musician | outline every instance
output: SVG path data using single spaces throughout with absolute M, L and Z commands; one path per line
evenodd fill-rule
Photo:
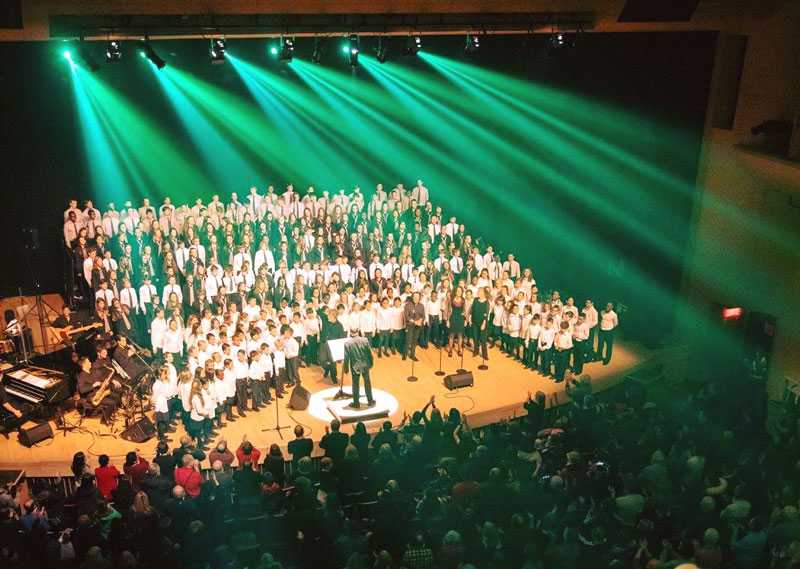
M 103 369 L 113 369 L 110 356 L 109 355 L 109 346 L 106 342 L 98 346 L 97 351 L 97 357 L 92 363 L 91 368 L 93 372 L 98 371 L 98 375 L 101 374 Z
M 22 423 L 22 412 L 12 405 L 10 399 L 2 382 L 3 375 L 0 379 L 0 407 L 3 411 L 2 415 L 5 416 L 9 412 L 13 418 L 9 417 L 7 421 L 4 416 L 1 425 L 4 427 L 4 434 L 19 427 Z
M 425 318 L 425 310 L 424 306 L 421 302 L 420 293 L 415 291 L 406 303 L 404 309 L 404 318 L 406 325 L 406 337 L 405 348 L 401 359 L 405 360 L 408 355 L 413 361 L 419 361 L 415 353 L 421 330 L 424 324 Z
M 18 321 L 13 310 L 6 310 L 4 313 L 4 317 L 6 322 L 5 333 L 13 341 L 15 350 L 19 354 L 22 350 L 22 340 L 23 332 L 27 332 L 27 330 L 22 322 Z
M 95 313 L 92 318 L 93 323 L 98 323 L 102 324 L 102 327 L 98 333 L 98 335 L 104 338 L 110 338 L 113 334 L 111 314 L 110 313 L 109 308 L 106 302 L 103 298 L 97 298 L 95 305 Z
M 92 363 L 88 357 L 82 357 L 79 362 L 81 370 L 78 376 L 78 392 L 83 403 L 83 405 L 91 409 L 100 408 L 105 422 L 108 423 L 111 417 L 116 410 L 118 403 L 118 399 L 114 394 L 110 392 L 101 399 L 96 408 L 92 400 L 98 390 L 113 371 L 105 368 L 92 369 Z M 119 389 L 121 385 L 118 381 L 112 378 L 110 381 L 112 387 Z
M 117 345 L 114 351 L 113 358 L 128 375 L 133 378 L 146 369 L 145 365 L 141 362 L 141 358 L 137 358 L 139 361 L 133 359 L 137 353 L 135 348 L 129 344 L 128 338 L 124 335 L 117 335 Z
M 75 316 L 68 305 L 64 305 L 61 310 L 61 314 L 52 322 L 52 326 L 56 328 L 67 328 L 67 327 L 79 325 Z
M 352 330 L 350 339 L 346 343 L 344 349 L 345 354 L 343 368 L 343 373 L 346 374 L 352 370 L 352 384 L 353 402 L 348 406 L 355 409 L 361 408 L 360 401 L 360 383 L 363 378 L 364 387 L 368 402 L 368 408 L 375 405 L 372 392 L 369 370 L 373 365 L 373 359 L 369 341 L 365 338 L 358 335 L 358 331 Z

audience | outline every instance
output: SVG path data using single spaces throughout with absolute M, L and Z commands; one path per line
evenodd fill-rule
M 87 472 L 87 455 L 77 462 L 77 487 L 70 497 L 60 497 L 55 487 L 29 481 L 33 498 L 19 501 L 18 486 L 6 488 L 0 496 L 0 549 L 5 567 L 235 568 L 328 567 L 431 569 L 527 569 L 615 567 L 637 569 L 697 568 L 704 569 L 791 569 L 800 567 L 800 452 L 797 445 L 797 406 L 788 400 L 767 431 L 753 421 L 744 393 L 712 382 L 685 396 L 675 391 L 665 403 L 648 400 L 637 383 L 625 383 L 601 394 L 592 393 L 591 381 L 584 377 L 569 386 L 570 402 L 551 409 L 539 394 L 529 397 L 524 417 L 472 430 L 459 412 L 442 413 L 434 400 L 394 428 L 387 420 L 373 436 L 359 423 L 349 436 L 335 420 L 321 441 L 322 459 L 311 459 L 313 444 L 299 425 L 285 457 L 277 444 L 263 453 L 245 438 L 234 454 L 222 440 L 210 454 L 210 471 L 202 473 L 196 447 L 184 439 L 172 454 L 161 442 L 151 463 L 131 452 L 122 475 L 100 454 L 94 477 Z M 742 410 L 735 416 L 724 411 L 732 406 Z M 169 473 L 173 454 L 180 465 Z

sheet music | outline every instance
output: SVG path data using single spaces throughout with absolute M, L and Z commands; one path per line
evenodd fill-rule
M 343 362 L 345 354 L 344 348 L 348 338 L 343 338 L 339 339 L 329 340 L 327 342 L 331 355 L 331 359 L 335 362 Z

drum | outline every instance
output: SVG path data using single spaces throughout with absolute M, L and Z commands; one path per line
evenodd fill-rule
M 11 354 L 15 352 L 15 346 L 13 341 L 9 339 L 2 339 L 0 342 L 0 354 Z

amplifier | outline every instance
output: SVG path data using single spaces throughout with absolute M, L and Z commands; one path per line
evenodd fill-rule
M 137 443 L 141 443 L 146 441 L 153 437 L 156 433 L 156 429 L 150 419 L 146 417 L 144 417 L 121 433 L 121 437 L 126 440 Z
M 18 439 L 21 444 L 29 448 L 40 442 L 54 437 L 54 433 L 52 428 L 48 421 L 48 423 L 43 423 L 27 429 L 23 428 L 19 429 Z
M 447 375 L 444 379 L 444 384 L 447 389 L 452 390 L 460 388 L 473 386 L 474 382 L 473 374 L 467 370 L 466 372 Z
M 288 404 L 288 407 L 294 410 L 306 410 L 309 404 L 311 393 L 301 385 L 298 384 L 293 390 L 290 396 L 290 400 Z

